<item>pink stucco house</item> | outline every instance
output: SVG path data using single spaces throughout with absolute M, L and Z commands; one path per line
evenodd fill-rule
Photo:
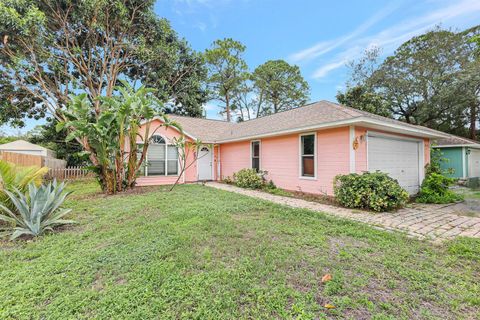
M 233 174 L 243 168 L 254 168 L 268 172 L 267 179 L 271 180 L 280 188 L 316 194 L 333 194 L 333 178 L 339 174 L 379 170 L 387 173 L 398 181 L 408 191 L 412 194 L 416 193 L 424 177 L 424 167 L 430 160 L 430 139 L 444 137 L 443 133 L 427 128 L 408 124 L 325 101 L 321 101 L 295 109 L 239 123 L 171 115 L 170 118 L 180 124 L 188 138 L 201 140 L 204 144 L 200 151 L 199 159 L 179 178 L 182 183 L 210 180 L 219 180 Z M 142 169 L 142 176 L 137 181 L 140 186 L 150 185 L 172 184 L 179 175 L 177 150 L 168 142 L 180 134 L 175 129 L 160 127 L 151 138 L 152 143 L 149 148 L 146 167 Z M 154 119 L 149 130 L 153 131 L 162 124 L 160 119 Z

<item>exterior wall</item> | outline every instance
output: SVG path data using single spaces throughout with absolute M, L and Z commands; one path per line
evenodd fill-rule
M 220 166 L 220 147 L 219 145 L 215 145 L 214 148 L 214 152 L 213 159 L 214 157 L 213 164 L 213 179 L 215 180 L 219 180 L 220 176 L 219 170 Z
M 443 170 L 447 171 L 453 169 L 453 173 L 445 175 L 454 178 L 460 178 L 464 177 L 462 155 L 463 157 L 463 147 L 453 147 L 451 148 L 439 148 L 442 153 L 442 158 L 448 159 L 448 162 L 442 161 L 440 165 Z
M 355 138 L 357 139 L 358 143 L 358 147 L 355 151 L 355 163 L 356 173 L 360 173 L 364 172 L 368 170 L 367 163 L 367 144 L 366 137 L 367 129 L 358 127 L 355 127 Z
M 367 141 L 366 135 L 367 131 L 371 131 L 384 133 L 390 135 L 394 135 L 402 137 L 418 139 L 418 137 L 382 131 L 381 130 L 371 129 L 360 127 L 355 127 L 355 136 L 360 144 L 355 152 L 355 162 L 356 172 L 360 173 L 368 170 Z M 424 137 L 423 141 L 424 149 L 424 165 L 430 163 L 430 139 Z
M 244 168 L 251 168 L 250 149 L 250 141 L 241 141 L 243 142 L 238 142 L 223 144 L 220 145 L 221 173 L 221 178 L 232 177 L 234 173 Z
M 160 135 L 166 138 L 167 142 L 174 138 L 178 138 L 181 136 L 180 134 L 176 129 L 172 128 L 168 128 L 168 129 L 162 126 L 162 122 L 158 120 L 154 120 L 150 123 L 149 134 L 149 138 L 153 135 Z M 139 131 L 139 135 L 142 137 L 145 137 L 147 127 L 146 123 L 145 125 L 142 125 Z M 137 139 L 137 143 L 143 143 L 144 139 L 142 140 L 139 136 Z
M 260 165 L 261 169 L 268 172 L 266 178 L 271 180 L 279 187 L 284 189 L 319 194 L 333 195 L 333 180 L 336 175 L 350 173 L 350 150 L 352 146 L 349 127 L 316 131 L 316 146 L 316 179 L 300 177 L 300 163 L 299 134 L 260 139 Z M 242 169 L 251 167 L 251 141 L 244 141 L 240 142 L 221 144 L 221 177 L 227 177 Z M 357 139 L 358 147 L 354 152 L 355 160 L 355 172 L 360 173 L 367 170 L 367 143 L 366 134 L 369 129 L 358 127 L 354 130 L 353 140 Z M 424 163 L 430 163 L 430 139 L 424 139 Z M 395 134 L 399 136 L 410 137 L 405 135 Z
M 429 164 L 431 159 L 430 160 L 431 152 L 431 144 L 430 139 L 424 139 L 424 157 L 425 165 Z
M 273 181 L 277 186 L 284 189 L 319 194 L 333 194 L 333 178 L 338 174 L 349 174 L 349 127 L 316 131 L 316 178 L 310 178 L 300 177 L 300 171 L 299 167 L 300 161 L 299 134 L 260 139 L 260 168 L 268 172 L 266 178 Z M 250 140 L 241 142 L 221 144 L 221 177 L 231 176 L 241 169 L 251 167 Z
M 260 165 L 261 169 L 268 172 L 266 178 L 273 181 L 277 186 L 284 189 L 319 194 L 333 195 L 333 180 L 336 175 L 350 173 L 350 164 L 356 173 L 360 173 L 367 170 L 368 159 L 366 134 L 369 129 L 356 126 L 352 132 L 349 127 L 330 129 L 316 131 L 316 178 L 300 177 L 300 135 L 296 134 L 260 139 Z M 244 168 L 251 168 L 251 141 L 242 141 L 213 146 L 213 179 L 216 180 L 227 177 Z M 159 120 L 151 122 L 150 137 L 153 133 L 161 135 L 168 141 L 176 137 L 180 137 L 180 133 L 173 128 L 165 129 Z M 139 185 L 173 184 L 178 176 L 154 176 L 138 178 Z M 180 182 L 194 182 L 198 180 L 198 170 L 196 161 L 186 171 Z M 424 163 L 430 163 L 430 139 L 424 139 Z M 352 140 L 358 142 L 357 148 L 353 152 L 355 163 L 350 163 L 350 152 L 353 147 Z M 193 151 L 191 151 L 187 163 L 192 163 L 194 156 Z M 145 135 L 145 125 L 140 130 L 141 135 Z M 395 134 L 399 136 L 410 137 L 406 135 Z M 141 143 L 141 138 L 136 142 Z M 392 133 L 384 132 L 391 135 Z
M 161 135 L 166 140 L 167 144 L 171 143 L 172 139 L 181 137 L 181 135 L 176 129 L 172 128 L 166 128 L 162 126 L 162 122 L 158 120 L 153 120 L 150 125 L 149 132 L 149 138 L 153 135 Z M 164 185 L 173 184 L 177 179 L 179 175 L 172 175 L 170 176 L 153 176 L 139 177 L 137 180 L 137 184 L 141 186 L 154 185 Z M 196 162 L 185 171 L 185 175 L 180 178 L 180 183 L 196 181 L 197 174 L 197 170 Z M 143 125 L 139 131 L 139 136 L 144 137 L 146 133 L 147 126 Z M 187 165 L 191 163 L 194 157 L 193 151 L 190 152 L 187 158 Z M 139 137 L 137 139 L 137 143 L 142 143 L 146 140 Z M 180 172 L 180 165 L 179 170 Z
M 149 132 L 149 137 L 155 134 L 160 135 L 166 139 L 168 145 L 172 140 L 172 139 L 181 137 L 181 134 L 175 129 L 162 127 L 162 122 L 158 120 L 151 121 Z M 187 156 L 187 166 L 190 165 L 185 171 L 184 176 L 181 176 L 180 183 L 196 182 L 198 179 L 198 170 L 196 161 L 194 161 L 196 155 L 194 150 L 190 150 Z M 174 176 L 155 176 L 139 177 L 137 180 L 138 185 L 142 186 L 153 185 L 166 185 L 175 183 L 178 175 Z M 219 146 L 213 146 L 213 159 L 212 163 L 213 169 L 213 178 L 214 180 L 218 179 L 218 168 Z M 139 133 L 141 137 L 144 137 L 146 132 L 146 125 L 143 125 L 140 129 Z M 136 143 L 141 143 L 145 140 L 139 137 Z M 187 138 L 190 142 L 192 140 Z

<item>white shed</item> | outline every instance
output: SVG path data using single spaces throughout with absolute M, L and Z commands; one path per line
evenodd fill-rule
M 56 156 L 55 152 L 51 150 L 46 148 L 29 142 L 24 140 L 17 140 L 12 142 L 0 145 L 0 152 L 8 152 L 25 154 L 42 156 L 51 158 L 55 158 Z

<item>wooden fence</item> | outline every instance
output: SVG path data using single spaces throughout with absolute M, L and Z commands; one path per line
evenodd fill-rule
M 19 153 L 7 152 L 0 152 L 0 160 L 1 160 L 13 163 L 19 166 L 29 167 L 34 166 L 42 167 L 43 165 L 43 157 L 39 155 L 32 155 Z
M 45 157 L 43 160 L 43 166 L 52 169 L 65 169 L 66 167 L 66 162 L 65 160 L 48 157 Z
M 46 176 L 47 179 L 68 180 L 75 180 L 93 178 L 94 176 L 93 172 L 83 167 L 77 166 L 72 167 L 58 168 L 49 170 Z
M 66 167 L 66 161 L 64 160 L 38 155 L 33 155 L 10 152 L 0 152 L 0 160 L 11 162 L 19 166 L 27 167 L 36 166 L 49 168 L 49 170 L 45 177 L 46 179 L 69 180 L 85 179 L 94 177 L 93 173 L 84 167 L 76 166 L 70 167 Z
M 40 155 L 32 155 L 28 154 L 11 152 L 7 152 L 3 151 L 4 152 L 0 152 L 0 160 L 1 160 L 13 163 L 19 166 L 26 167 L 36 166 L 41 167 L 47 167 L 51 169 L 64 169 L 66 166 L 66 161 L 64 160 L 48 157 Z

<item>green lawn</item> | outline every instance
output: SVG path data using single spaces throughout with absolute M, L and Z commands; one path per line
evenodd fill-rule
M 192 318 L 201 319 L 274 318 L 399 319 L 474 319 L 480 317 L 480 241 L 465 239 L 439 246 L 406 238 L 402 235 L 379 231 L 357 223 L 332 218 L 305 210 L 291 209 L 254 199 L 197 185 L 180 186 L 170 193 L 160 187 L 146 189 L 132 194 L 107 197 L 100 195 L 92 183 L 78 183 L 70 187 L 76 191 L 68 203 L 78 224 L 31 242 L 0 243 L 0 319 L 31 319 L 113 318 L 144 319 Z M 322 285 L 320 278 L 327 273 L 334 275 L 332 281 Z M 328 303 L 337 308 L 328 310 L 323 306 Z

